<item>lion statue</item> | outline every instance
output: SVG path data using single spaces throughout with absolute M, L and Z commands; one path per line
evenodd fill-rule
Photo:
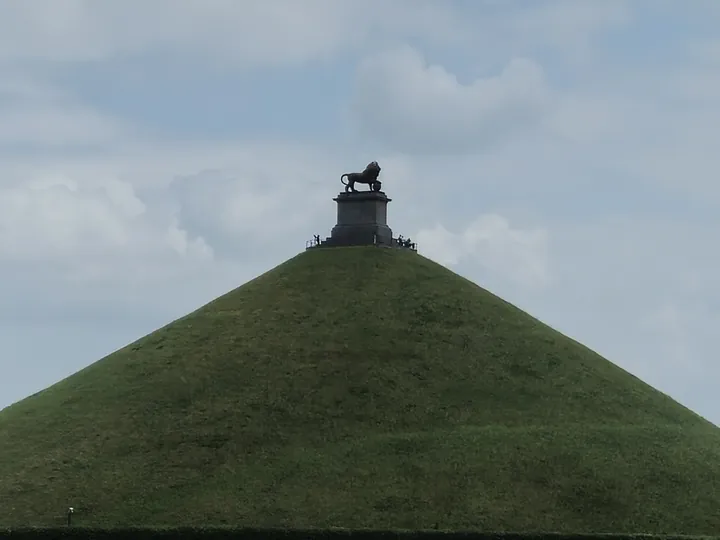
M 341 176 L 341 182 L 345 187 L 345 192 L 356 192 L 355 185 L 357 183 L 369 185 L 370 190 L 375 191 L 379 191 L 381 184 L 377 179 L 381 170 L 381 168 L 377 162 L 373 161 L 367 165 L 363 172 L 346 173 Z M 343 180 L 347 176 L 347 183 Z

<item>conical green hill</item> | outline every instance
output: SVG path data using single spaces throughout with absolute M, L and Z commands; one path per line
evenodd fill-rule
M 481 529 L 523 531 L 718 533 L 720 524 L 720 432 L 715 426 L 586 348 L 469 281 L 411 251 L 368 247 L 310 250 L 51 387 L 0 412 L 0 525 L 61 525 L 67 508 L 73 506 L 77 525 L 236 525 L 241 526 Z

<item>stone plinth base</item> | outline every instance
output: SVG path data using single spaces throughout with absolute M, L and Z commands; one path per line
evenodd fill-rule
M 384 192 L 362 191 L 341 193 L 334 199 L 337 204 L 337 224 L 332 230 L 330 238 L 323 242 L 323 246 L 380 245 L 392 245 L 392 231 L 387 224 L 387 203 L 391 201 Z

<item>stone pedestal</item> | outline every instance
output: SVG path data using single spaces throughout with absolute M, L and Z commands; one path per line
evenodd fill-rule
M 331 236 L 322 245 L 333 246 L 370 245 L 376 244 L 389 246 L 393 245 L 392 231 L 387 224 L 387 203 L 391 201 L 382 191 L 341 192 L 334 200 L 337 204 L 337 223 L 331 232 Z

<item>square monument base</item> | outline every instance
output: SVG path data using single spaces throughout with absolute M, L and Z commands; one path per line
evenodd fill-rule
M 345 246 L 368 245 L 392 245 L 392 230 L 386 225 L 370 224 L 372 225 L 337 225 L 332 229 L 330 238 L 324 243 L 329 246 Z

